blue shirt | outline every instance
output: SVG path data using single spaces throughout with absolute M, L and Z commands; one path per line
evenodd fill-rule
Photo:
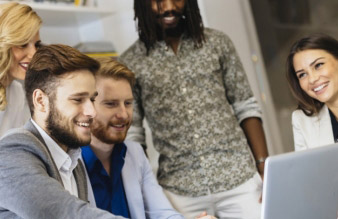
M 90 147 L 91 146 L 86 146 L 82 147 L 82 154 L 83 158 L 89 177 L 92 186 L 95 199 L 97 207 L 108 211 L 116 215 L 119 215 L 130 219 L 130 215 L 127 200 L 125 193 L 121 172 L 124 164 L 124 160 L 126 153 L 127 149 L 124 143 L 115 144 L 111 155 L 111 172 L 109 176 L 102 164 Z

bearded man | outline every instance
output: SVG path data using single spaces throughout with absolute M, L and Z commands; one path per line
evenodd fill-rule
M 97 207 L 108 211 L 114 214 L 129 218 L 146 219 L 144 218 L 155 219 L 161 218 L 182 219 L 182 215 L 175 211 L 164 194 L 161 187 L 157 182 L 150 165 L 140 144 L 132 141 L 125 141 L 126 135 L 132 121 L 133 115 L 133 95 L 132 90 L 135 80 L 134 73 L 122 64 L 109 58 L 99 58 L 101 66 L 96 75 L 96 84 L 98 95 L 94 104 L 97 114 L 93 121 L 92 132 L 92 139 L 90 145 L 83 147 L 82 152 L 83 158 L 91 183 L 94 194 Z M 214 217 L 203 212 L 199 212 L 198 218 L 203 219 L 213 219 Z
M 96 114 L 93 103 L 97 95 L 94 75 L 100 66 L 98 62 L 71 47 L 62 45 L 41 46 L 31 61 L 26 74 L 25 83 L 26 96 L 32 117 L 23 128 L 11 130 L 3 136 L 0 142 L 0 218 L 116 218 L 120 218 L 90 205 L 88 199 L 88 191 L 85 168 L 81 161 L 81 152 L 80 147 L 89 144 L 91 137 L 90 127 Z

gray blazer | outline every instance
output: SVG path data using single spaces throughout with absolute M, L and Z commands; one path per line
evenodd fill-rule
M 30 218 L 34 219 L 53 218 L 57 219 L 90 218 L 112 218 L 116 219 L 123 218 L 112 215 L 108 212 L 90 206 L 87 200 L 87 184 L 83 165 L 80 160 L 78 165 L 74 170 L 74 175 L 77 183 L 79 198 L 72 195 L 64 189 L 61 178 L 53 159 L 42 137 L 32 123 L 29 120 L 23 128 L 14 129 L 5 134 L 0 141 L 0 218 Z

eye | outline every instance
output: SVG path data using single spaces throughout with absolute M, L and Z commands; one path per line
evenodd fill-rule
M 125 104 L 127 106 L 132 106 L 133 105 L 133 101 L 126 101 Z
M 24 44 L 17 47 L 21 48 L 22 48 L 22 49 L 27 47 L 28 45 L 29 44 Z
M 316 68 L 314 69 L 318 69 L 323 65 L 325 64 L 321 62 L 320 63 L 316 63 L 314 67 Z
M 304 72 L 300 72 L 302 73 L 297 73 L 297 78 L 300 79 L 306 76 L 306 73 Z
M 83 99 L 81 98 L 73 98 L 75 99 L 71 99 L 74 103 L 79 104 L 83 102 Z
M 106 102 L 104 103 L 107 107 L 111 108 L 114 107 L 118 105 L 116 102 Z

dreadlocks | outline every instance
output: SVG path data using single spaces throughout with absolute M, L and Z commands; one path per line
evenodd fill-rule
M 137 22 L 139 38 L 145 45 L 148 53 L 155 43 L 155 42 L 160 40 L 164 38 L 164 31 L 160 32 L 156 31 L 156 17 L 152 11 L 151 4 L 151 0 L 134 0 L 134 6 L 135 16 L 134 18 Z M 204 40 L 204 34 L 203 32 L 204 28 L 198 5 L 197 0 L 186 0 L 185 7 L 183 14 L 185 17 L 184 21 L 185 23 L 186 33 L 188 37 L 193 39 L 196 47 L 201 47 Z

